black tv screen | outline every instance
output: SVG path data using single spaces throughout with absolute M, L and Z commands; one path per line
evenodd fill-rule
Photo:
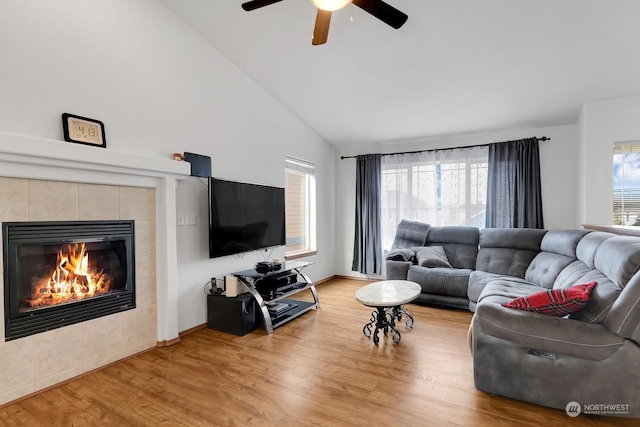
M 209 178 L 209 246 L 210 258 L 236 254 L 269 247 L 286 245 L 285 231 L 285 195 L 284 188 Z

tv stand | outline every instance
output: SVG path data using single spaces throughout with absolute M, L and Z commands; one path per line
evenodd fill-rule
M 307 275 L 303 274 L 301 270 L 313 263 L 309 262 L 294 261 L 282 263 L 278 269 L 263 273 L 251 269 L 233 273 L 247 288 L 261 312 L 267 334 L 272 334 L 274 329 L 296 318 L 310 310 L 319 307 L 319 299 L 314 285 Z M 309 289 L 313 297 L 313 302 L 294 299 L 288 297 Z

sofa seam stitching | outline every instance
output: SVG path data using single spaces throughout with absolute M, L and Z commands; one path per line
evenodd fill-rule
M 631 313 L 638 304 L 640 301 L 640 296 L 629 310 L 624 318 L 616 332 L 617 333 L 619 334 Z
M 497 328 L 519 335 L 545 340 L 562 343 L 580 346 L 593 347 L 600 348 L 604 347 L 619 346 L 623 345 L 623 343 L 615 343 L 598 345 L 594 344 L 577 343 L 569 341 L 562 340 L 533 335 L 508 329 L 493 323 L 479 315 L 478 318 L 484 321 Z
M 599 313 L 593 318 L 592 323 L 596 321 L 607 312 L 610 311 L 610 310 L 613 305 L 615 301 L 614 301 L 606 307 Z

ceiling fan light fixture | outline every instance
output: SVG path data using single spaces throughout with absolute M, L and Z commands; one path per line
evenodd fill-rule
M 345 7 L 353 1 L 351 0 L 310 0 L 313 5 L 319 9 L 327 11 L 335 11 L 341 9 Z

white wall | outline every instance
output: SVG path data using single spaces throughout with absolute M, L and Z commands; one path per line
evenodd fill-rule
M 582 184 L 578 217 L 580 224 L 612 224 L 613 184 L 613 159 L 612 152 L 613 144 L 617 142 L 636 141 L 640 140 L 640 96 L 635 96 L 607 100 L 590 103 L 583 106 L 580 119 L 582 131 L 580 138 L 580 155 L 584 162 L 580 172 L 579 180 Z
M 544 136 L 551 137 L 550 141 L 540 142 L 541 180 L 545 228 L 577 227 L 577 201 L 578 185 L 576 181 L 578 174 L 578 159 L 576 153 L 578 149 L 578 129 L 576 125 L 543 128 L 510 130 L 492 133 L 455 137 L 433 139 L 426 141 L 395 145 L 374 145 L 355 147 L 340 150 L 337 156 L 345 156 L 372 153 L 385 153 L 476 145 L 519 139 L 535 136 L 540 137 Z M 336 171 L 336 270 L 336 274 L 363 277 L 360 273 L 352 272 L 355 207 L 355 159 L 350 159 L 338 160 Z
M 316 163 L 317 178 L 318 255 L 309 259 L 317 264 L 308 269 L 309 276 L 317 280 L 333 275 L 334 193 L 334 149 L 209 45 L 160 3 L 154 0 L 61 0 L 54 2 L 35 0 L 0 0 L 0 131 L 62 140 L 61 114 L 66 112 L 103 120 L 106 128 L 107 149 L 170 158 L 171 153 L 187 151 L 211 156 L 214 176 L 271 185 L 284 186 L 284 155 L 290 155 Z M 262 252 L 208 260 L 207 232 L 206 187 L 198 180 L 192 177 L 181 184 L 177 195 L 178 213 L 197 213 L 199 225 L 178 227 L 179 297 L 179 329 L 184 330 L 206 322 L 206 308 L 203 288 L 208 279 L 249 267 L 268 254 Z M 281 249 L 271 256 L 284 257 Z

